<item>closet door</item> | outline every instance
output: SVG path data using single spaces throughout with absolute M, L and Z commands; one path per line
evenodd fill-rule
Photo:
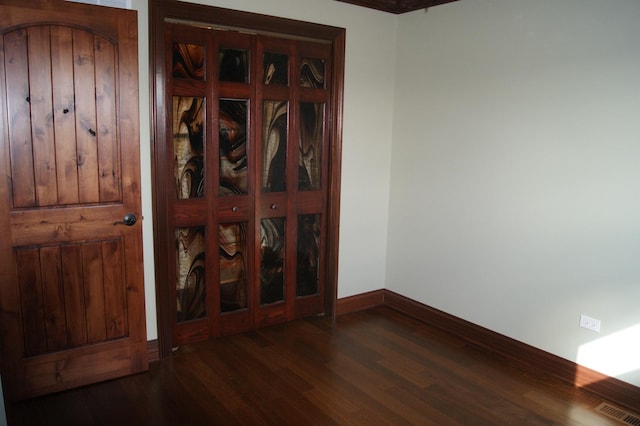
M 257 141 L 259 145 L 257 207 L 259 234 L 260 260 L 259 305 L 256 310 L 258 324 L 265 324 L 323 312 L 324 288 L 323 268 L 327 196 L 327 157 L 328 137 L 326 113 L 329 94 L 330 45 L 265 37 L 259 37 L 258 42 L 258 69 L 257 100 L 259 104 Z
M 207 37 L 212 40 L 216 60 L 210 74 L 213 80 L 213 97 L 214 109 L 212 115 L 214 155 L 212 164 L 213 178 L 213 201 L 211 219 L 215 228 L 211 241 L 215 246 L 216 258 L 213 272 L 211 289 L 215 317 L 211 329 L 214 335 L 234 333 L 250 329 L 254 321 L 255 292 L 253 288 L 257 275 L 251 261 L 255 252 L 255 175 L 256 161 L 255 136 L 256 118 L 255 86 L 253 69 L 255 61 L 255 36 L 230 31 L 208 30 Z
M 172 24 L 165 24 L 167 116 L 172 119 L 166 135 L 165 160 L 169 187 L 167 227 L 170 259 L 169 278 L 175 297 L 173 344 L 181 344 L 289 320 L 298 316 L 319 314 L 324 311 L 323 267 L 327 197 L 327 106 L 329 95 L 330 45 L 289 39 Z
M 212 67 L 210 55 L 214 48 L 202 30 L 183 26 L 167 25 L 165 35 L 167 40 L 166 65 L 167 69 L 166 102 L 167 116 L 165 158 L 160 163 L 165 165 L 167 200 L 166 206 L 160 206 L 160 210 L 166 210 L 167 218 L 164 236 L 170 245 L 168 262 L 169 280 L 173 296 L 174 345 L 208 338 L 212 317 L 211 296 L 207 289 L 212 273 L 212 257 L 210 240 L 213 224 L 209 219 L 210 199 L 212 195 L 211 174 L 209 157 L 214 153 L 211 138 L 212 80 L 206 71 Z

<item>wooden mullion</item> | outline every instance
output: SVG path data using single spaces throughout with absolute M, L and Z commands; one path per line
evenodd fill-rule
M 247 269 L 247 283 L 249 316 L 248 320 L 251 327 L 257 322 L 258 312 L 257 308 L 260 304 L 260 270 L 259 266 L 260 252 L 259 248 L 260 234 L 260 220 L 257 213 L 261 187 L 259 182 L 260 150 L 261 145 L 258 138 L 261 133 L 258 118 L 261 114 L 262 108 L 262 103 L 259 97 L 260 78 L 259 73 L 260 67 L 258 38 L 254 35 L 250 35 L 250 53 L 249 84 L 251 88 L 248 121 L 247 155 L 249 163 L 248 170 L 248 201 L 250 214 L 249 218 L 247 237 L 248 252 Z
M 295 307 L 296 273 L 297 206 L 298 180 L 297 154 L 299 113 L 297 105 L 298 87 L 297 43 L 289 39 L 287 52 L 289 59 L 288 63 L 289 87 L 289 99 L 288 118 L 286 176 L 287 210 L 286 235 L 285 291 L 286 309 L 286 317 L 289 321 L 294 317 Z
M 220 246 L 219 229 L 220 220 L 217 213 L 219 208 L 219 145 L 218 141 L 219 129 L 219 115 L 220 93 L 218 82 L 219 78 L 219 54 L 220 44 L 215 31 L 209 31 L 206 37 L 207 54 L 206 59 L 206 91 L 208 107 L 206 113 L 205 165 L 206 169 L 206 186 L 208 213 L 206 225 L 206 251 L 208 259 L 207 263 L 206 282 L 209 336 L 220 336 L 221 324 L 220 316 L 221 308 L 221 302 L 219 285 L 220 277 L 219 244 Z
M 252 239 L 255 249 L 251 258 L 251 268 L 255 273 L 251 288 L 254 295 L 250 309 L 254 312 L 252 322 L 254 326 L 261 323 L 264 317 L 261 307 L 261 250 L 260 246 L 262 221 L 264 217 L 261 211 L 263 196 L 262 185 L 263 155 L 263 122 L 265 94 L 264 85 L 262 81 L 263 69 L 264 40 L 256 37 L 254 59 L 254 72 L 252 78 L 255 97 L 254 113 L 252 117 L 253 139 L 253 168 L 254 191 L 253 195 L 254 203 L 253 214 L 254 225 Z

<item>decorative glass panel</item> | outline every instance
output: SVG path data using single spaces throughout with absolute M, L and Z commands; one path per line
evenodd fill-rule
M 302 58 L 301 65 L 301 72 L 300 83 L 302 87 L 313 88 L 324 88 L 325 80 L 325 59 L 306 58 Z
M 268 304 L 284 300 L 284 280 L 285 246 L 285 218 L 261 219 L 261 237 L 260 241 L 261 259 L 261 266 L 260 275 L 261 281 L 260 304 Z
M 265 52 L 263 55 L 263 83 L 266 85 L 281 85 L 285 86 L 288 85 L 288 57 L 286 54 L 282 54 Z
M 205 103 L 203 98 L 173 96 L 173 127 L 174 173 L 176 184 L 177 199 L 199 198 L 204 196 L 204 178 L 205 174 L 204 155 L 204 115 Z
M 205 51 L 203 46 L 181 43 L 173 43 L 173 63 L 172 74 L 173 78 L 178 78 L 200 80 L 205 80 Z
M 219 249 L 220 271 L 220 302 L 221 312 L 228 312 L 242 309 L 247 307 L 247 266 L 246 262 L 247 256 L 247 226 L 246 222 L 219 224 L 219 235 L 220 245 Z
M 220 49 L 220 73 L 219 77 L 220 81 L 238 82 L 247 83 L 249 82 L 248 75 L 248 58 L 247 51 L 243 50 L 229 49 L 222 48 L 224 49 Z
M 263 108 L 262 165 L 262 189 L 266 192 L 281 192 L 286 190 L 286 165 L 288 110 L 288 101 L 264 101 Z
M 296 292 L 296 296 L 306 296 L 318 293 L 319 274 L 320 220 L 320 214 L 298 215 L 297 255 Z
M 220 165 L 220 185 L 219 196 L 244 194 L 248 194 L 248 167 L 247 146 L 248 100 L 220 100 L 219 135 Z
M 198 227 L 180 228 L 175 230 L 176 244 L 176 275 L 177 319 L 179 323 L 206 317 L 206 291 L 205 272 L 206 268 L 205 257 L 205 229 L 202 225 Z
M 324 109 L 324 104 L 320 103 L 300 103 L 300 125 L 299 148 L 299 168 L 298 189 L 302 191 L 309 190 L 319 190 L 321 186 L 321 170 L 323 135 Z

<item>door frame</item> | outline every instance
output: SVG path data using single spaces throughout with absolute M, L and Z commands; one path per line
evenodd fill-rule
M 327 220 L 324 311 L 326 316 L 334 318 L 337 296 L 341 171 L 345 45 L 346 30 L 342 28 L 210 6 L 180 2 L 176 0 L 150 0 L 150 49 L 152 120 L 152 180 L 155 269 L 156 300 L 159 356 L 161 360 L 170 356 L 172 351 L 172 304 L 176 304 L 172 297 L 167 262 L 161 260 L 170 258 L 168 236 L 174 232 L 169 227 L 168 213 L 164 208 L 168 203 L 168 181 L 161 162 L 167 157 L 166 128 L 172 119 L 166 115 L 168 101 L 164 88 L 166 80 L 164 22 L 185 22 L 248 30 L 258 33 L 273 34 L 296 38 L 320 40 L 331 44 L 333 60 L 329 124 L 329 138 Z

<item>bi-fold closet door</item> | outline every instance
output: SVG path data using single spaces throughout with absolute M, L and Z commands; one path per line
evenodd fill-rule
M 175 290 L 174 344 L 181 344 L 320 313 L 324 310 L 324 273 L 328 185 L 328 111 L 331 76 L 331 43 L 284 38 L 226 30 L 167 23 L 165 27 L 166 88 L 167 130 L 166 140 L 167 214 L 169 283 Z

